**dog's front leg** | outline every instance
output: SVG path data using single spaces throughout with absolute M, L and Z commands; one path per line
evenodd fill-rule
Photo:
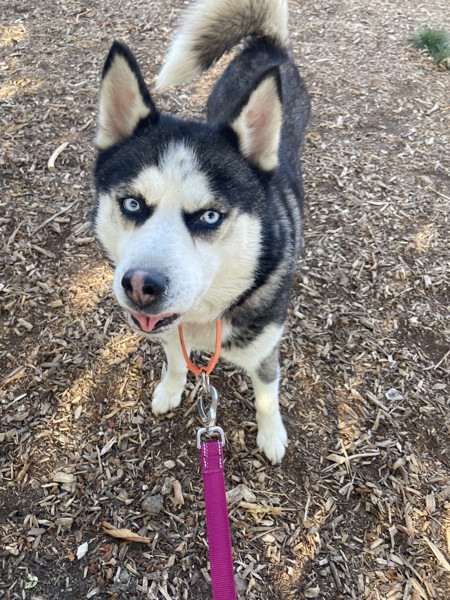
M 258 433 L 256 440 L 259 449 L 265 454 L 272 464 L 278 464 L 284 456 L 288 442 L 286 430 L 281 417 L 278 396 L 280 379 L 279 354 L 278 347 L 273 350 L 272 354 L 263 360 L 257 369 L 249 371 L 255 394 L 256 420 L 258 427 Z
M 262 361 L 258 368 L 249 372 L 253 385 L 255 396 L 256 418 L 258 426 L 257 443 L 259 448 L 274 465 L 282 461 L 288 441 L 287 434 L 281 416 L 279 408 L 279 382 L 280 376 L 278 347 L 276 347 L 270 355 Z
M 186 382 L 186 378 L 187 370 L 180 343 L 177 330 L 169 331 L 163 342 L 167 360 L 167 368 L 165 373 L 154 391 L 152 403 L 152 412 L 156 415 L 162 414 L 179 406 Z

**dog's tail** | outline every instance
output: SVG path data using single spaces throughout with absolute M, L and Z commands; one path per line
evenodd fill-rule
M 277 47 L 283 49 L 288 47 L 287 0 L 198 0 L 187 12 L 180 29 L 171 46 L 165 63 L 158 76 L 157 87 L 162 88 L 187 81 L 211 66 L 226 52 L 244 38 L 252 36 L 254 38 L 266 38 Z

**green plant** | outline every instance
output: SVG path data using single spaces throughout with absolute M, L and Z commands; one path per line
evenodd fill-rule
M 432 28 L 425 28 L 417 33 L 412 39 L 411 43 L 414 48 L 422 50 L 426 50 L 432 59 L 437 64 L 441 64 L 450 70 L 450 36 L 446 31 Z

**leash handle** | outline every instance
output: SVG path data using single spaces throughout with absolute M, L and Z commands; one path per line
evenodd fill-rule
M 204 489 L 207 534 L 209 550 L 213 597 L 214 600 L 236 600 L 236 594 L 233 565 L 232 551 L 225 486 L 223 451 L 223 440 L 209 440 L 200 442 L 200 458 Z

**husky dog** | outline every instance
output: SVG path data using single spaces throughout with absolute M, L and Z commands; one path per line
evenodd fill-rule
M 245 44 L 216 83 L 208 99 L 206 122 L 185 120 L 158 112 L 132 52 L 122 43 L 114 42 L 103 69 L 96 145 L 99 151 L 95 171 L 96 199 L 93 227 L 102 247 L 115 266 L 114 291 L 118 302 L 128 314 L 131 325 L 149 338 L 162 340 L 167 358 L 167 370 L 154 392 L 151 411 L 157 416 L 179 406 L 186 380 L 186 368 L 176 326 L 182 323 L 188 349 L 213 350 L 215 338 L 214 320 L 223 319 L 222 357 L 245 369 L 253 382 L 258 429 L 257 445 L 274 465 L 282 460 L 288 440 L 279 409 L 279 350 L 294 271 L 302 242 L 303 187 L 299 158 L 310 109 L 309 94 L 288 53 L 287 0 L 201 0 L 190 8 L 159 76 L 159 88 L 186 81 L 207 68 L 243 39 Z

